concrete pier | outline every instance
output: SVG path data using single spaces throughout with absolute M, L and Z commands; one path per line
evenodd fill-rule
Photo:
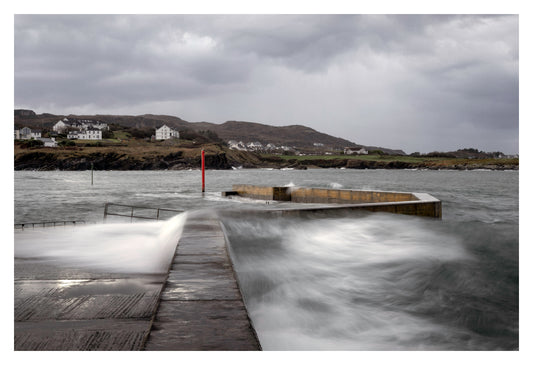
M 114 350 L 260 350 L 260 346 L 247 314 L 228 253 L 224 234 L 216 217 L 196 217 L 191 212 L 177 246 L 168 274 L 146 275 L 135 275 L 89 272 L 74 268 L 57 267 L 38 259 L 15 259 L 14 350 Z
M 246 311 L 229 256 L 226 249 L 226 240 L 218 219 L 214 215 L 209 218 L 189 216 L 178 244 L 165 287 L 162 293 L 160 304 L 145 349 L 153 350 L 259 350 L 260 346 Z
M 294 187 L 280 187 L 245 185 L 240 184 L 232 186 L 232 192 L 222 192 L 223 197 L 235 195 L 253 199 L 270 200 L 285 202 L 300 203 L 300 205 L 292 207 L 286 206 L 278 210 L 285 214 L 296 215 L 307 212 L 315 212 L 332 210 L 339 211 L 368 210 L 367 211 L 414 215 L 437 218 L 442 218 L 442 206 L 441 201 L 426 193 L 418 193 L 337 189 Z

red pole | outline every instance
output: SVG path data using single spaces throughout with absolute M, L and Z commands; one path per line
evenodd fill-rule
M 201 152 L 201 161 L 202 179 L 202 193 L 205 192 L 205 153 L 203 149 Z

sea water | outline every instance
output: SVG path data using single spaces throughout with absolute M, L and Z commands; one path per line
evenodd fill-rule
M 229 239 L 230 249 L 245 301 L 263 348 L 269 350 L 510 350 L 518 348 L 518 171 L 321 170 L 293 171 L 239 169 L 227 171 L 206 171 L 207 193 L 200 193 L 200 171 L 95 171 L 94 185 L 90 185 L 90 172 L 15 172 L 15 223 L 51 220 L 85 220 L 86 226 L 15 231 L 15 259 L 41 257 L 58 265 L 77 264 L 100 270 L 130 272 L 161 272 L 180 232 L 184 216 L 165 222 L 115 222 L 102 224 L 103 206 L 107 202 L 185 210 L 218 209 Z M 219 193 L 238 183 L 299 187 L 304 186 L 355 189 L 426 192 L 443 201 L 443 220 L 399 215 L 361 213 L 337 217 L 280 218 L 238 213 L 241 208 L 262 209 L 261 202 L 222 198 Z
M 518 346 L 518 282 L 516 242 L 505 233 L 480 224 L 467 226 L 420 218 L 377 213 L 346 217 L 308 219 L 292 218 L 257 218 L 225 221 L 236 268 L 247 306 L 263 348 L 274 350 L 491 350 L 513 349 Z

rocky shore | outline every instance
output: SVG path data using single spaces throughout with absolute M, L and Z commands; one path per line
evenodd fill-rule
M 483 160 L 470 160 L 466 161 L 458 159 L 456 162 L 452 159 L 441 161 L 431 161 L 409 162 L 399 160 L 387 161 L 359 160 L 353 159 L 337 159 L 333 160 L 306 160 L 298 162 L 297 166 L 302 167 L 337 168 L 364 169 L 422 169 L 439 170 L 443 169 L 458 170 L 473 170 L 477 169 L 498 170 L 519 170 L 518 160 L 514 163 L 507 163 L 503 161 L 495 163 L 491 160 L 490 162 Z
M 15 170 L 63 170 L 70 171 L 89 170 L 92 168 L 96 170 L 175 170 L 195 168 L 200 167 L 201 162 L 199 156 L 195 158 L 183 157 L 181 153 L 172 153 L 162 156 L 153 156 L 140 158 L 114 152 L 109 152 L 105 153 L 97 152 L 92 153 L 82 156 L 61 156 L 56 154 L 37 151 L 20 154 L 15 157 L 14 166 Z M 205 159 L 207 169 L 231 169 L 231 165 L 223 152 L 218 154 L 206 154 Z
M 508 160 L 473 160 L 451 159 L 436 161 L 426 161 L 408 162 L 400 160 L 370 160 L 347 158 L 325 159 L 318 158 L 308 159 L 285 159 L 275 156 L 262 156 L 257 154 L 243 153 L 235 153 L 231 151 L 207 151 L 205 157 L 206 169 L 257 168 L 292 168 L 297 169 L 320 168 L 375 169 L 428 169 L 437 170 L 442 169 L 465 170 L 481 169 L 498 170 L 519 170 L 518 159 Z M 201 163 L 199 153 L 187 154 L 182 151 L 176 151 L 165 154 L 138 155 L 116 152 L 103 152 L 97 151 L 79 155 L 75 153 L 54 153 L 41 150 L 28 150 L 21 153 L 15 153 L 14 170 L 70 170 L 74 171 L 95 169 L 96 170 L 179 170 L 200 168 Z

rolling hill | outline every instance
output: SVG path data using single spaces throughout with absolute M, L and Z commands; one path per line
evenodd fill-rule
M 323 133 L 302 125 L 278 126 L 272 126 L 260 123 L 240 121 L 230 121 L 220 124 L 205 122 L 189 122 L 174 116 L 147 114 L 137 116 L 115 115 L 68 115 L 34 114 L 27 111 L 23 113 L 15 111 L 15 127 L 27 126 L 31 128 L 51 128 L 58 120 L 65 118 L 99 120 L 108 123 L 112 123 L 135 128 L 156 128 L 165 124 L 179 130 L 188 129 L 198 131 L 210 130 L 214 132 L 225 141 L 234 140 L 246 143 L 258 141 L 264 144 L 272 143 L 279 146 L 281 145 L 300 148 L 311 148 L 316 143 L 322 143 L 325 148 L 340 149 L 347 147 L 364 147 L 372 149 L 379 149 L 387 153 L 404 155 L 404 151 L 388 149 L 381 147 L 370 147 L 355 143 L 351 141 Z

